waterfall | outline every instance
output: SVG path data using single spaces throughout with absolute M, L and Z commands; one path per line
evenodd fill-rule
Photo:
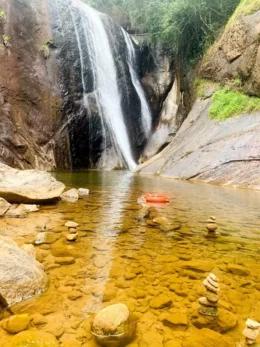
M 87 5 L 78 0 L 73 0 L 70 11 L 73 18 L 79 53 L 80 54 L 81 72 L 83 89 L 85 89 L 85 83 L 84 70 L 87 68 L 84 65 L 84 54 L 82 50 L 83 45 L 87 46 L 89 57 L 93 69 L 95 94 L 98 106 L 99 114 L 102 119 L 102 124 L 110 131 L 110 137 L 116 151 L 123 159 L 129 169 L 135 169 L 136 163 L 132 154 L 129 138 L 124 120 L 123 112 L 121 104 L 121 98 L 118 85 L 116 68 L 109 40 L 103 20 L 104 16 Z M 83 33 L 83 37 L 79 35 L 76 25 L 76 21 L 74 9 L 78 9 L 81 14 L 81 24 L 84 28 Z M 86 97 L 83 94 L 83 104 L 87 107 Z M 104 157 L 107 153 L 103 153 L 102 161 L 105 161 Z
M 122 30 L 127 48 L 127 60 L 131 77 L 132 82 L 135 88 L 141 103 L 141 115 L 142 123 L 145 133 L 148 138 L 151 133 L 152 125 L 152 118 L 150 110 L 141 84 L 140 79 L 135 69 L 136 61 L 136 55 L 134 46 L 132 41 L 128 33 L 122 28 Z

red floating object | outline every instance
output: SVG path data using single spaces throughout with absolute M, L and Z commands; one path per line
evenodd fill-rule
M 170 201 L 170 196 L 162 194 L 146 194 L 142 196 L 144 197 L 143 198 L 147 201 L 145 202 L 156 203 L 166 203 Z

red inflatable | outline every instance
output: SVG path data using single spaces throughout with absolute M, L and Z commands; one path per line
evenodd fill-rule
M 166 203 L 170 201 L 170 197 L 168 195 L 160 194 L 145 194 L 147 195 L 143 195 L 143 198 L 147 201 L 145 202 L 156 203 Z

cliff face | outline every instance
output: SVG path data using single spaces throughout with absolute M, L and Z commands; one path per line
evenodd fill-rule
M 173 140 L 162 152 L 138 167 L 136 171 L 145 174 L 156 174 L 169 178 L 184 179 L 249 188 L 260 189 L 260 112 L 247 113 L 219 122 L 210 118 L 209 109 L 213 102 L 211 97 L 214 90 L 207 89 L 202 98 L 197 99 L 190 113 Z M 242 7 L 250 1 L 244 1 L 228 24 L 222 36 L 211 48 L 204 58 L 200 68 L 200 76 L 224 84 L 231 85 L 238 82 L 241 90 L 250 95 L 260 96 L 260 49 L 259 45 L 260 31 L 260 8 L 250 7 L 250 11 Z
M 237 79 L 239 79 L 245 93 L 252 95 L 260 96 L 260 11 L 254 11 L 252 4 L 257 1 L 251 0 L 246 0 L 240 5 L 228 24 L 224 33 L 208 52 L 202 62 L 200 70 L 200 76 L 219 82 Z M 247 4 L 251 4 L 250 8 Z M 260 10 L 260 5 L 258 3 L 259 9 Z
M 57 137 L 60 118 L 60 107 L 61 101 L 57 86 L 55 63 L 52 58 L 45 60 L 47 46 L 46 42 L 51 40 L 50 24 L 45 2 L 40 0 L 0 0 L 0 7 L 6 15 L 0 19 L 0 32 L 2 40 L 0 46 L 0 161 L 14 167 L 23 168 L 36 168 L 50 170 L 54 169 L 59 162 L 61 166 L 68 166 L 69 160 L 64 153 L 68 153 L 66 135 Z

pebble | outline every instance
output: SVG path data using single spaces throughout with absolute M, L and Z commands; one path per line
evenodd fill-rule
M 258 322 L 248 318 L 246 322 L 246 326 L 251 329 L 254 329 L 255 330 L 260 328 L 260 323 L 258 323 Z
M 208 306 L 211 307 L 216 306 L 217 308 L 217 300 L 214 304 L 214 302 L 210 302 L 207 298 L 208 297 L 203 297 L 199 298 L 199 303 L 204 306 Z
M 69 228 L 76 228 L 80 225 L 78 223 L 71 221 L 67 221 L 69 222 L 66 222 L 65 226 Z
M 12 316 L 6 320 L 5 319 L 2 323 L 2 328 L 8 332 L 12 334 L 15 334 L 27 329 L 31 320 L 28 314 L 22 314 L 20 315 L 16 315 Z
M 208 276 L 207 280 L 209 284 L 216 288 L 216 289 L 220 287 L 219 286 L 218 282 L 216 282 L 213 280 Z
M 217 276 L 212 273 L 210 273 L 208 277 L 211 278 L 214 282 L 218 282 L 219 281 L 217 277 Z
M 56 263 L 62 265 L 67 265 L 74 264 L 75 262 L 75 258 L 73 257 L 56 257 L 54 261 Z
M 217 224 L 213 223 L 208 223 L 206 227 L 208 230 L 208 231 L 213 232 L 215 232 L 218 228 Z
M 77 240 L 78 238 L 78 233 L 74 233 L 76 234 L 67 234 L 66 237 L 67 241 L 68 241 L 72 242 Z
M 259 330 L 257 329 L 251 329 L 247 327 L 248 328 L 245 328 L 243 332 L 243 336 L 244 336 L 249 339 L 251 340 L 255 340 L 259 334 Z
M 70 227 L 69 230 L 68 230 L 70 234 L 76 234 L 77 233 L 77 229 L 75 228 Z
M 213 286 L 209 283 L 207 279 L 206 279 L 203 281 L 203 285 L 210 291 L 215 292 L 213 293 L 217 293 L 221 290 L 220 289 Z
M 206 296 L 208 300 L 209 301 L 213 303 L 214 303 L 218 302 L 219 298 L 219 296 L 215 293 L 212 292 L 208 290 L 206 292 Z

